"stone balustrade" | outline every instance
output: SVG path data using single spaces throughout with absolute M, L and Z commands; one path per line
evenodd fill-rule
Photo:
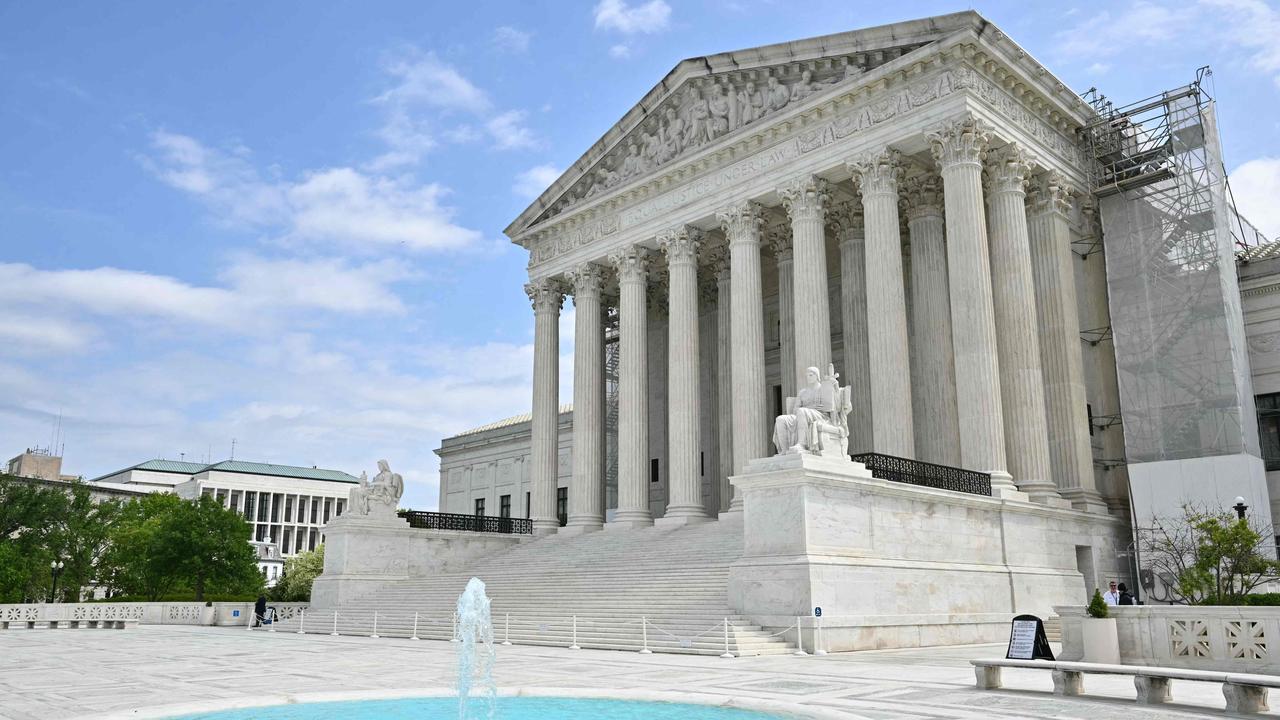
M 125 603 L 94 602 L 90 603 L 48 603 L 0 604 L 0 629 L 18 629 L 36 626 L 53 627 L 89 627 L 97 624 L 127 620 L 150 625 L 214 625 L 225 626 L 246 624 L 253 608 L 253 602 L 129 602 Z M 270 602 L 270 606 L 275 608 L 278 619 L 290 619 L 309 606 L 307 602 Z

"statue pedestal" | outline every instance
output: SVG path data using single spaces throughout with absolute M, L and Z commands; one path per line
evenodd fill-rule
M 476 559 L 501 552 L 532 537 L 528 535 L 514 535 L 411 528 L 407 520 L 397 517 L 393 510 L 389 513 L 375 511 L 369 515 L 344 515 L 331 520 L 323 529 L 325 537 L 324 572 L 313 583 L 311 602 L 312 608 L 329 609 L 347 603 L 380 587 L 387 583 L 459 570 Z

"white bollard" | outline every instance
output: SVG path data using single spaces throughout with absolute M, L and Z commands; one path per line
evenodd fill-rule
M 338 617 L 336 609 L 333 614 L 333 628 L 330 634 L 332 636 L 338 636 Z
M 300 615 L 299 630 L 295 632 L 298 634 L 304 634 L 305 614 L 305 608 L 300 610 Z
M 647 617 L 642 617 L 642 649 L 638 651 L 641 654 L 652 654 L 652 652 L 647 645 Z
M 797 650 L 792 654 L 795 656 L 808 656 L 803 647 L 802 620 L 800 616 L 796 616 L 797 644 Z
M 724 653 L 719 657 L 724 658 L 734 658 L 735 656 L 730 652 L 729 645 L 729 622 L 727 618 L 724 618 Z
M 450 642 L 460 642 L 457 632 L 457 613 L 455 612 L 452 618 L 452 636 Z
M 568 649 L 579 650 L 580 648 L 577 642 L 577 631 L 576 614 L 572 616 L 572 643 Z
M 413 631 L 412 635 L 410 639 L 415 641 L 419 640 L 417 633 L 419 618 L 419 613 L 415 611 L 414 616 Z
M 501 644 L 505 646 L 511 646 L 512 644 L 509 638 L 510 624 L 510 617 L 509 613 L 505 613 L 505 619 L 504 640 Z
M 370 638 L 377 638 L 381 637 L 377 633 L 378 613 L 375 609 L 373 620 L 373 630 Z
M 824 644 L 822 640 L 822 627 L 821 616 L 815 617 L 815 646 L 814 655 L 819 656 L 824 656 L 828 654 L 824 648 Z
M 278 619 L 277 614 L 270 609 L 268 609 L 268 615 L 271 621 L 268 627 L 268 633 L 275 633 L 275 625 Z

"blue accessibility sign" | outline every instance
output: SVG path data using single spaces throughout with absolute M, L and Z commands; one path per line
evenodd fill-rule
M 814 610 L 814 616 L 817 617 L 821 617 L 822 615 L 822 608 L 820 607 L 815 607 Z

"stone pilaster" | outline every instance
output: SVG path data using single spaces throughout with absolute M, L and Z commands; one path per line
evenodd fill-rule
M 697 228 L 685 227 L 659 235 L 658 243 L 667 259 L 669 275 L 668 438 L 669 496 L 665 515 L 658 521 L 662 524 L 695 522 L 707 518 L 701 495 L 700 472 L 700 414 L 698 297 L 697 258 L 701 237 Z
M 809 367 L 817 367 L 824 373 L 831 360 L 830 315 L 825 243 L 825 212 L 829 199 L 826 180 L 810 175 L 796 179 L 777 191 L 791 220 L 794 263 L 793 267 L 794 289 L 795 363 L 793 375 L 797 378 Z
M 530 480 L 530 514 L 536 534 L 552 534 L 559 529 L 556 507 L 558 452 L 559 368 L 559 317 L 563 299 L 563 291 L 559 283 L 546 279 L 526 284 L 525 289 L 532 303 L 535 316 L 533 390 L 531 423 Z
M 844 348 L 843 379 L 851 388 L 853 410 L 849 419 L 850 433 L 849 449 L 852 454 L 871 451 L 873 446 L 872 433 L 873 412 L 869 366 L 867 304 L 865 268 L 865 229 L 861 202 L 836 203 L 826 217 L 839 246 L 841 269 L 841 314 Z
M 794 397 L 796 392 L 798 375 L 795 364 L 795 333 L 793 255 L 791 228 L 789 223 L 773 226 L 769 231 L 768 239 L 777 264 L 778 278 L 778 295 L 780 343 L 779 352 L 780 380 L 783 397 Z
M 1035 281 L 1037 315 L 1052 473 L 1059 494 L 1077 509 L 1105 512 L 1104 502 L 1097 491 L 1092 462 L 1075 281 L 1070 244 L 1068 188 L 1057 173 L 1047 172 L 1035 178 L 1031 184 L 1029 215 L 1030 255 Z
M 865 243 L 868 350 L 872 403 L 872 431 L 874 452 L 909 458 L 915 458 L 907 324 L 903 278 L 902 241 L 899 230 L 898 197 L 898 179 L 902 168 L 898 151 L 886 149 L 866 156 L 850 164 L 850 169 L 861 191 L 866 235 Z
M 1007 471 L 992 288 L 982 184 L 982 164 L 990 134 L 984 123 L 968 115 L 940 124 L 926 135 L 943 179 L 949 285 L 962 467 L 992 473 L 993 493 L 1001 497 L 1017 491 Z
M 575 310 L 574 371 L 574 410 L 571 484 L 569 490 L 568 532 L 582 532 L 602 529 L 604 514 L 604 366 L 602 294 L 603 268 L 591 263 L 583 263 L 567 275 L 572 287 Z
M 946 258 L 944 212 L 941 179 L 933 175 L 914 177 L 906 183 L 903 194 L 910 241 L 910 258 L 912 333 L 912 361 L 917 369 L 918 380 L 912 394 L 917 458 L 925 461 L 958 467 L 961 462 L 949 289 Z
M 619 344 L 618 449 L 618 509 L 609 527 L 636 527 L 653 525 L 648 500 L 648 457 L 647 334 L 647 292 L 649 252 L 640 246 L 633 246 L 610 256 L 610 261 L 616 270 L 619 284 Z
M 765 372 L 761 264 L 761 239 L 763 222 L 763 209 L 754 203 L 744 202 L 720 210 L 716 215 L 729 243 L 731 290 L 731 335 L 733 342 L 731 357 L 732 399 L 733 469 L 734 475 L 742 473 L 747 461 L 766 456 L 770 426 L 768 419 Z M 742 510 L 741 498 L 735 489 L 730 505 L 730 511 Z
M 728 248 L 722 246 L 715 257 L 713 265 L 717 289 L 717 366 L 715 374 L 717 382 L 717 397 L 716 420 L 718 444 L 718 470 L 717 479 L 719 487 L 717 512 L 725 512 L 729 507 L 733 491 L 728 479 L 733 473 L 733 449 L 732 407 L 733 387 L 730 364 L 734 351 L 732 343 L 731 284 L 731 272 Z

